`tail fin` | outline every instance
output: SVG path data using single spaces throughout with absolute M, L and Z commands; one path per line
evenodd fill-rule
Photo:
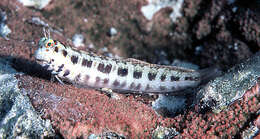
M 215 66 L 214 66 L 212 67 L 211 67 L 199 70 L 198 72 L 200 73 L 201 79 L 201 84 L 203 84 L 207 83 L 211 80 L 212 80 L 221 75 L 222 75 L 222 71 Z

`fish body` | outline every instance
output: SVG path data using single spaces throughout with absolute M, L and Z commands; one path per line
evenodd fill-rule
M 72 47 L 63 45 L 61 42 L 52 39 L 48 37 L 44 37 L 40 39 L 38 44 L 38 48 L 35 52 L 34 56 L 38 62 L 49 70 L 60 79 L 85 87 L 100 88 L 109 88 L 113 90 L 118 90 L 124 92 L 131 92 L 154 93 L 164 93 L 175 92 L 187 88 L 192 87 L 196 87 L 201 81 L 201 75 L 199 71 L 173 66 L 168 66 L 152 64 L 142 61 L 130 58 L 128 59 L 118 59 L 102 56 L 96 55 L 95 53 L 84 51 L 80 51 L 72 48 Z

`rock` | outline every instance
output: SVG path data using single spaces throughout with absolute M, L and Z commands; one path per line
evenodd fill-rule
M 199 100 L 201 105 L 202 109 L 208 107 L 212 109 L 214 110 L 212 111 L 218 112 L 226 108 L 239 99 L 242 98 L 248 89 L 248 88 L 252 88 L 258 81 L 260 76 L 260 54 L 259 52 L 253 56 L 249 59 L 248 59 L 232 68 L 229 72 L 222 76 L 217 78 L 211 82 L 207 84 L 204 88 L 200 90 L 197 96 L 197 100 Z
M 54 137 L 54 132 L 52 128 L 51 124 L 49 120 L 43 120 L 34 109 L 30 102 L 30 101 L 26 95 L 22 93 L 23 91 L 18 88 L 18 81 L 15 77 L 22 73 L 17 73 L 9 64 L 7 61 L 1 58 L 0 61 L 0 138 L 33 138 Z
M 29 98 L 35 109 L 46 120 L 50 120 L 56 134 L 64 138 L 83 138 L 104 136 L 109 137 L 136 138 L 152 138 L 154 134 L 160 137 L 167 135 L 178 138 L 232 138 L 240 137 L 245 130 L 250 128 L 248 124 L 256 121 L 256 112 L 260 110 L 259 80 L 251 84 L 251 88 L 245 88 L 243 97 L 235 101 L 224 110 L 218 113 L 207 111 L 197 112 L 198 104 L 193 102 L 193 97 L 180 93 L 186 100 L 184 109 L 173 117 L 168 117 L 169 110 L 161 108 L 165 115 L 158 115 L 152 107 L 153 102 L 158 99 L 158 95 L 152 95 L 122 94 L 118 93 L 116 99 L 97 90 L 86 88 L 81 88 L 68 84 L 62 85 L 55 81 L 51 81 L 49 73 L 36 64 L 32 53 L 37 49 L 36 44 L 43 35 L 42 27 L 49 27 L 51 37 L 67 45 L 74 45 L 69 40 L 74 34 L 83 34 L 85 47 L 80 49 L 88 51 L 87 46 L 99 54 L 110 53 L 111 58 L 115 55 L 126 58 L 130 57 L 154 63 L 169 64 L 176 59 L 196 64 L 199 68 L 210 67 L 214 65 L 224 70 L 229 69 L 242 60 L 251 56 L 259 50 L 259 12 L 255 12 L 258 8 L 254 2 L 246 3 L 239 1 L 230 2 L 223 0 L 218 1 L 184 0 L 178 9 L 173 9 L 174 1 L 172 1 L 172 5 L 160 8 L 149 21 L 143 14 L 141 8 L 150 4 L 148 0 L 118 0 L 111 1 L 97 0 L 93 1 L 79 0 L 75 1 L 71 0 L 53 1 L 41 10 L 37 10 L 33 7 L 28 8 L 16 0 L 1 0 L 0 5 L 1 11 L 6 13 L 4 23 L 11 31 L 7 36 L 9 40 L 0 37 L 0 57 L 11 59 L 10 64 L 18 71 L 25 74 L 17 76 L 19 87 Z M 176 12 L 182 14 L 173 22 L 170 15 Z M 112 26 L 118 32 L 113 37 L 108 33 Z M 193 90 L 194 96 L 200 88 Z M 12 95 L 10 102 L 15 102 Z M 26 131 L 18 133 L 24 135 Z M 177 0 L 174 2 L 182 2 L 181 0 Z M 167 105 L 175 105 L 173 102 Z M 224 99 L 219 101 L 225 103 Z M 165 1 L 171 4 L 170 0 Z M 244 82 L 237 82 L 238 85 Z

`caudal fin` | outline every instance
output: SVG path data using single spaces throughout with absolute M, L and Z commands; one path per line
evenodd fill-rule
M 212 80 L 221 75 L 222 75 L 222 71 L 216 67 L 212 66 L 214 67 L 211 67 L 199 70 L 200 76 L 201 74 L 201 84 L 203 84 L 207 83 L 211 80 Z

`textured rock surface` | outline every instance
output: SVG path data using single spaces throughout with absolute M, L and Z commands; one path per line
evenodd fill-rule
M 116 100 L 97 90 L 78 88 L 68 84 L 63 86 L 50 80 L 50 75 L 34 62 L 33 53 L 36 49 L 36 42 L 43 36 L 42 27 L 50 26 L 51 36 L 66 44 L 72 44 L 70 40 L 76 33 L 84 36 L 83 46 L 78 49 L 91 49 L 100 54 L 111 56 L 132 57 L 154 63 L 162 63 L 171 64 L 175 58 L 194 63 L 202 67 L 207 67 L 214 65 L 226 70 L 242 60 L 251 56 L 259 50 L 259 12 L 256 0 L 245 6 L 244 3 L 238 2 L 230 3 L 224 0 L 216 1 L 184 0 L 180 10 L 182 16 L 178 17 L 174 23 L 170 16 L 173 11 L 173 6 L 162 8 L 155 13 L 151 20 L 147 20 L 140 9 L 149 4 L 146 0 L 127 0 L 113 1 L 95 0 L 91 1 L 79 0 L 53 0 L 44 8 L 40 11 L 25 7 L 16 0 L 0 0 L 0 11 L 6 13 L 5 25 L 12 31 L 6 36 L 9 40 L 0 37 L 0 56 L 11 59 L 12 66 L 24 75 L 16 76 L 19 82 L 19 88 L 25 91 L 37 112 L 42 113 L 42 118 L 50 120 L 57 134 L 67 138 L 82 138 L 104 136 L 128 138 L 172 137 L 181 138 L 187 137 L 192 138 L 206 137 L 225 138 L 240 137 L 251 128 L 250 123 L 255 123 L 259 129 L 259 112 L 259 80 L 251 84 L 251 88 L 245 89 L 243 97 L 219 113 L 204 110 L 200 112 L 194 110 L 200 106 L 192 104 L 194 95 L 183 96 L 186 100 L 186 109 L 174 117 L 168 117 L 168 112 L 163 109 L 159 113 L 165 116 L 158 115 L 154 110 L 151 105 L 158 96 L 138 95 L 127 95 L 117 94 Z M 117 33 L 112 35 L 110 29 L 115 29 Z M 248 75 L 242 79 L 249 80 Z M 222 79 L 219 84 L 225 83 Z
M 15 73 L 17 76 L 18 74 L 14 69 L 10 67 L 9 63 L 3 59 L 0 59 L 0 138 L 31 138 L 50 137 L 54 137 L 54 132 L 52 128 L 51 124 L 49 120 L 42 120 L 40 116 L 37 113 L 32 106 L 28 97 L 23 95 L 21 90 L 18 89 L 18 81 L 15 77 Z
M 200 100 L 201 106 L 202 107 L 209 107 L 215 111 L 215 112 L 223 110 L 235 101 L 243 97 L 246 91 L 257 83 L 257 81 L 260 76 L 260 54 L 258 51 L 258 53 L 240 64 L 232 68 L 229 72 L 222 76 L 217 78 L 213 81 L 209 83 L 202 89 L 200 91 L 197 96 L 197 100 Z

